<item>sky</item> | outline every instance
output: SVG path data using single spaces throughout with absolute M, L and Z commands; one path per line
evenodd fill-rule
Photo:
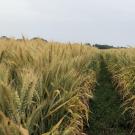
M 28 38 L 35 37 L 41 37 L 50 40 L 64 42 L 76 42 L 89 43 L 96 44 L 94 43 L 104 44 L 108 44 L 118 46 L 135 46 L 135 0 L 0 0 L 0 36 L 7 36 L 20 38 L 23 35 Z

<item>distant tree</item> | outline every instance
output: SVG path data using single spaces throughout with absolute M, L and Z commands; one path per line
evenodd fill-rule
M 114 47 L 109 45 L 105 45 L 95 44 L 93 46 L 99 49 L 107 49 L 116 48 Z
M 23 39 L 19 38 L 21 39 L 15 39 L 18 41 L 23 41 Z
M 1 36 L 0 39 L 3 40 L 9 40 L 11 39 L 6 36 Z
M 85 45 L 92 46 L 90 43 L 85 43 Z
M 30 40 L 42 40 L 40 41 L 48 42 L 48 41 L 42 38 L 38 37 L 35 37 Z

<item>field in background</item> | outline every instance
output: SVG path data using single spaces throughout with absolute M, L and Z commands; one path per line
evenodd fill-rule
M 135 123 L 135 55 L 135 49 L 131 48 L 127 49 L 116 49 L 100 50 L 89 45 L 71 44 L 65 44 L 45 41 L 40 39 L 28 40 L 24 39 L 20 40 L 8 39 L 1 39 L 0 42 L 0 135 L 76 135 L 128 135 L 131 133 L 134 135 Z

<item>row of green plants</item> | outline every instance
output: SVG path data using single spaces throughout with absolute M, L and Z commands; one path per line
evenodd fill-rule
M 49 42 L 51 43 L 45 43 L 41 41 L 28 41 L 24 39 L 24 41 L 18 41 L 12 40 L 8 41 L 4 40 L 0 41 L 0 135 L 66 135 L 82 135 L 84 131 L 84 125 L 86 125 L 88 121 L 89 107 L 89 99 L 93 97 L 92 92 L 95 86 L 97 73 L 99 70 L 99 53 L 98 49 L 87 46 L 76 44 L 64 44 Z
M 123 102 L 122 106 L 120 106 L 124 108 L 124 110 L 123 114 L 127 115 L 126 122 L 133 126 L 132 127 L 131 131 L 132 133 L 135 129 L 135 53 L 134 55 L 135 49 L 131 48 L 129 49 L 123 49 L 117 50 L 117 49 L 106 51 L 104 54 L 104 58 L 106 62 L 108 69 L 112 76 L 112 80 L 118 91 L 119 95 L 120 95 Z

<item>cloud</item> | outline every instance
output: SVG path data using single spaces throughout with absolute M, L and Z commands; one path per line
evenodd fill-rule
M 128 44 L 135 44 L 135 38 L 132 36 L 135 35 L 135 26 L 134 28 L 135 20 L 134 16 L 135 12 L 134 4 L 135 6 L 135 1 L 133 0 L 74 0 L 11 0 L 0 0 L 0 27 L 2 34 L 17 36 L 23 33 L 27 36 L 31 37 L 34 36 L 41 36 L 50 39 L 62 41 L 71 41 L 100 43 L 121 44 L 123 45 Z

